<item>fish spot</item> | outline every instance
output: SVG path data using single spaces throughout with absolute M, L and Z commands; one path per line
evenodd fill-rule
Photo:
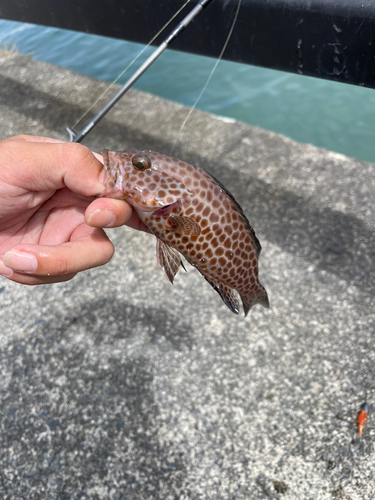
M 203 209 L 202 214 L 205 218 L 206 217 L 208 216 L 210 212 L 210 208 L 207 206 Z
M 197 211 L 200 212 L 201 212 L 203 208 L 203 204 L 202 202 L 198 204 L 196 208 Z
M 224 253 L 224 249 L 221 247 L 219 247 L 215 249 L 215 255 L 218 256 L 222 256 Z
M 223 234 L 220 234 L 219 239 L 220 243 L 223 243 L 224 242 L 226 238 L 226 234 L 225 233 L 221 233 Z
M 202 250 L 206 250 L 208 247 L 209 246 L 208 242 L 204 242 L 202 245 Z
M 157 196 L 160 198 L 164 198 L 166 196 L 166 192 L 164 190 L 160 190 L 157 192 Z
M 220 202 L 216 199 L 215 198 L 212 202 L 212 206 L 215 208 L 218 208 L 220 206 Z
M 177 189 L 170 189 L 169 192 L 170 195 L 175 196 L 179 196 L 181 193 L 181 191 Z
M 201 173 L 197 170 L 196 169 L 193 173 L 193 177 L 196 179 L 200 179 L 201 177 Z
M 207 184 L 206 180 L 202 179 L 200 182 L 200 187 L 204 188 L 202 189 L 206 189 L 208 188 L 208 184 Z
M 220 207 L 219 207 L 218 211 L 219 215 L 223 216 L 225 212 L 224 208 L 222 206 Z
M 210 191 L 209 189 L 206 193 L 206 198 L 208 202 L 211 202 L 213 197 L 211 189 Z
M 218 214 L 214 213 L 211 213 L 209 217 L 210 222 L 216 222 L 220 219 L 219 218 Z
M 232 244 L 231 240 L 229 237 L 223 242 L 223 246 L 228 249 L 231 248 Z

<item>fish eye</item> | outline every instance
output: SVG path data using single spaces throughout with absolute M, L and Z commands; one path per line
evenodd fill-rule
M 135 155 L 132 159 L 132 164 L 134 168 L 138 170 L 143 171 L 150 168 L 151 166 L 151 160 L 145 155 Z

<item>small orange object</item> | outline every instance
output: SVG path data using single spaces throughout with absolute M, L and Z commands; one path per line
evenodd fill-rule
M 363 431 L 363 428 L 366 422 L 369 410 L 368 404 L 367 403 L 363 403 L 358 414 L 357 421 L 358 427 L 358 431 L 359 435 L 362 435 Z

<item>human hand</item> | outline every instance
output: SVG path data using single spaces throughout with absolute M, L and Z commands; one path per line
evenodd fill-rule
M 126 223 L 133 228 L 147 231 L 146 227 L 140 220 L 125 201 L 107 198 L 93 198 L 105 189 L 99 180 L 99 176 L 102 166 L 100 162 L 101 156 L 93 153 L 82 145 L 64 142 L 42 137 L 24 136 L 18 136 L 0 141 L 0 275 L 19 283 L 30 285 L 52 283 L 70 280 L 77 272 L 105 264 L 112 258 L 114 251 L 113 245 L 101 228 L 117 227 Z

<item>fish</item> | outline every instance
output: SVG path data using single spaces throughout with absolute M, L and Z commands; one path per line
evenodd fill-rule
M 106 188 L 100 196 L 124 199 L 133 207 L 138 216 L 156 237 L 156 251 L 158 264 L 172 284 L 180 266 L 184 267 L 181 255 L 198 271 L 219 294 L 226 306 L 235 314 L 239 314 L 241 300 L 245 317 L 255 304 L 259 303 L 265 307 L 269 307 L 268 294 L 258 278 L 258 262 L 261 245 L 242 209 L 233 196 L 217 179 L 199 167 L 167 155 L 148 150 L 133 150 L 111 151 L 104 149 L 102 153 L 104 166 L 101 178 Z
M 363 403 L 360 408 L 357 418 L 358 432 L 361 437 L 363 433 L 363 428 L 366 422 L 369 410 L 369 407 L 367 403 Z

